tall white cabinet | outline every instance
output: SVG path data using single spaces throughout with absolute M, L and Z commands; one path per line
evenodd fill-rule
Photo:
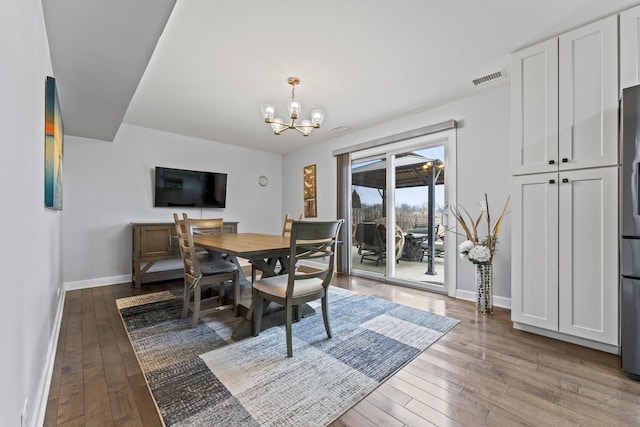
M 512 59 L 512 317 L 515 327 L 610 351 L 617 351 L 618 341 L 618 98 L 618 16 L 611 16 L 513 54 Z
M 620 91 L 624 88 L 640 84 L 640 5 L 620 13 Z

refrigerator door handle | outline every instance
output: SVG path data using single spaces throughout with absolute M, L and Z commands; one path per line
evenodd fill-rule
M 634 275 L 630 275 L 622 274 L 621 277 L 626 279 L 639 280 L 640 280 L 640 276 Z

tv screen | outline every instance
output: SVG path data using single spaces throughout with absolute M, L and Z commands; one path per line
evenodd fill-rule
M 227 173 L 221 173 L 176 169 L 161 167 L 155 167 L 155 207 L 198 207 L 225 208 L 226 199 Z

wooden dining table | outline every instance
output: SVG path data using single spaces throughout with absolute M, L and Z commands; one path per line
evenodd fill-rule
M 251 335 L 251 325 L 253 313 L 251 282 L 246 277 L 237 258 L 247 259 L 262 272 L 262 277 L 268 277 L 287 273 L 287 262 L 278 262 L 278 260 L 287 260 L 290 250 L 290 236 L 275 235 L 258 233 L 224 233 L 214 235 L 194 234 L 194 243 L 198 246 L 212 252 L 224 254 L 225 259 L 232 262 L 238 266 L 239 270 L 240 297 L 239 304 L 241 313 L 246 312 L 243 322 L 235 328 L 232 335 L 234 339 L 240 339 Z M 284 311 L 281 306 L 272 305 L 265 310 L 261 328 L 265 329 L 274 325 L 284 323 Z M 299 307 L 302 317 L 315 314 L 315 310 L 307 305 Z

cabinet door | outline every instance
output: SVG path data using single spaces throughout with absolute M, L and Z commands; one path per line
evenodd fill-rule
M 620 13 L 620 91 L 624 88 L 640 84 L 640 6 L 626 10 Z
M 512 130 L 512 173 L 516 175 L 530 173 L 557 171 L 558 153 L 558 40 L 556 38 L 512 54 L 511 108 L 512 112 L 511 122 Z
M 615 15 L 559 36 L 559 166 L 560 170 L 605 166 L 617 164 L 618 81 L 617 76 L 618 65 L 617 42 L 617 16 Z
M 558 327 L 558 195 L 558 173 L 547 173 L 545 174 L 517 176 L 513 178 L 512 199 L 512 308 L 512 321 L 556 331 Z
M 560 173 L 559 196 L 559 330 L 564 333 L 613 345 L 618 345 L 618 180 L 617 167 L 611 167 Z
M 140 254 L 142 258 L 165 257 L 170 257 L 174 255 L 174 251 L 171 242 L 171 236 L 175 234 L 175 225 L 150 225 L 141 227 L 140 234 Z

